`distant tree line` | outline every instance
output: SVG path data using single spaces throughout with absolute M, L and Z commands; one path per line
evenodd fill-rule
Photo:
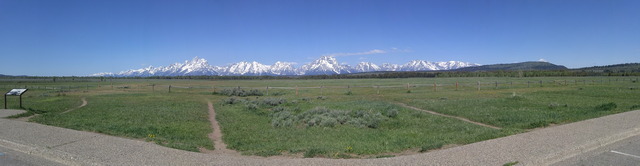
M 11 81 L 20 83 L 39 82 L 104 82 L 121 79 L 163 79 L 168 80 L 172 79 L 183 80 L 193 79 L 204 80 L 266 80 L 301 79 L 354 79 L 395 78 L 434 78 L 438 77 L 442 78 L 451 77 L 575 77 L 598 76 L 640 76 L 640 68 L 636 69 L 631 69 L 627 68 L 614 70 L 607 69 L 589 68 L 587 69 L 559 70 L 538 70 L 522 71 L 508 70 L 486 71 L 422 71 L 400 72 L 378 72 L 331 75 L 316 75 L 294 76 L 161 76 L 139 77 L 79 77 L 75 76 L 67 77 L 52 77 L 18 76 L 0 76 L 0 79 L 5 79 L 5 81 Z

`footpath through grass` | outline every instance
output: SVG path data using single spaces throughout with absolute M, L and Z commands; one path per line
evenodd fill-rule
M 466 144 L 507 135 L 511 133 L 466 123 L 461 123 L 457 120 L 406 109 L 398 106 L 382 102 L 368 101 L 338 101 L 341 99 L 303 99 L 289 98 L 287 103 L 283 103 L 284 107 L 291 108 L 288 125 L 277 126 L 279 115 L 273 111 L 282 108 L 277 106 L 268 106 L 261 104 L 256 108 L 247 109 L 253 101 L 272 100 L 268 98 L 260 97 L 260 98 L 248 98 L 243 102 L 232 104 L 221 103 L 216 106 L 224 135 L 224 139 L 229 148 L 238 150 L 248 154 L 267 156 L 284 154 L 301 155 L 308 157 L 320 156 L 334 158 L 346 158 L 388 153 L 397 153 L 405 150 L 420 151 L 425 151 L 438 148 L 448 144 Z M 342 110 L 363 111 L 374 114 L 380 113 L 380 120 L 371 126 L 358 126 L 348 122 L 341 124 L 337 115 L 338 120 L 331 119 L 330 114 L 320 115 L 301 122 L 291 122 L 292 119 L 300 118 L 310 111 L 307 110 L 318 107 L 329 110 Z M 383 115 L 382 111 L 391 110 L 397 110 L 397 114 L 391 117 Z M 310 126 L 310 122 L 316 125 Z
M 202 98 L 196 98 L 183 94 L 149 93 L 126 93 L 124 94 L 103 94 L 87 97 L 89 104 L 84 107 L 64 114 L 54 113 L 50 113 L 42 114 L 31 119 L 32 121 L 44 124 L 80 130 L 89 131 L 152 141 L 165 146 L 192 151 L 198 151 L 198 148 L 202 148 L 213 149 L 212 141 L 206 135 L 212 131 L 209 124 L 206 103 Z
M 404 95 L 396 98 L 396 100 L 425 109 L 456 116 L 464 117 L 474 121 L 506 128 L 528 129 L 548 126 L 552 124 L 561 124 L 579 121 L 632 110 L 640 109 L 640 91 L 623 87 L 598 85 L 598 86 L 563 87 L 507 90 L 509 89 L 474 92 L 453 92 L 449 95 L 438 94 L 427 96 Z
M 249 155 L 271 156 L 276 155 L 289 155 L 305 157 L 351 158 L 386 157 L 402 154 L 422 152 L 452 145 L 466 144 L 523 132 L 533 128 L 544 127 L 555 124 L 563 124 L 627 111 L 640 109 L 640 83 L 626 78 L 593 77 L 570 78 L 557 77 L 553 78 L 430 78 L 384 79 L 316 80 L 251 80 L 229 81 L 181 80 L 119 80 L 115 82 L 40 82 L 19 84 L 20 82 L 1 83 L 4 88 L 32 86 L 23 98 L 25 107 L 29 112 L 20 116 L 36 115 L 30 120 L 38 123 L 156 142 L 160 145 L 197 152 L 199 148 L 213 149 L 212 141 L 206 135 L 212 132 L 208 117 L 206 100 L 214 101 L 218 120 L 221 126 L 224 140 L 228 147 Z M 476 122 L 502 127 L 498 130 L 402 107 L 394 103 L 402 103 L 415 107 L 448 115 L 463 117 Z M 237 94 L 244 97 L 230 97 L 219 93 L 233 92 L 230 88 L 239 86 L 249 92 L 263 93 L 261 96 Z M 64 114 L 62 112 L 80 105 L 82 96 L 88 100 L 88 105 Z M 9 108 L 17 108 L 18 97 L 9 97 Z

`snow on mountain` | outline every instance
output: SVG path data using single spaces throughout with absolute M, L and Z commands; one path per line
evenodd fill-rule
M 150 66 L 145 68 L 128 70 L 117 73 L 106 72 L 93 74 L 92 76 L 138 77 L 157 76 L 185 76 L 208 75 L 231 75 L 235 76 L 242 75 L 248 75 L 252 76 L 261 75 L 325 75 L 342 74 L 362 72 L 387 71 L 421 71 L 444 70 L 450 70 L 465 67 L 478 66 L 478 64 L 457 61 L 437 62 L 431 62 L 420 60 L 411 61 L 403 65 L 391 64 L 385 63 L 381 66 L 368 62 L 364 62 L 358 63 L 354 68 L 347 65 L 341 65 L 334 57 L 328 56 L 323 56 L 318 59 L 310 63 L 304 65 L 299 68 L 294 67 L 294 63 L 290 62 L 277 62 L 273 65 L 266 65 L 256 62 L 240 62 L 221 67 L 209 65 L 207 60 L 196 57 L 183 63 L 175 63 L 165 67 L 156 67 Z
M 273 64 L 269 70 L 271 74 L 276 75 L 298 75 L 297 69 L 292 65 L 295 63 L 287 62 L 283 62 L 277 61 L 274 65 Z
M 400 71 L 401 66 L 396 64 L 394 64 L 384 63 L 381 68 L 382 71 Z
M 270 75 L 270 66 L 259 63 L 254 61 L 252 62 L 247 62 L 243 61 L 243 62 L 236 63 L 229 66 L 225 69 L 223 74 L 226 75 Z
M 426 61 L 420 60 L 414 60 L 402 65 L 402 66 L 400 70 L 403 71 L 427 71 L 436 70 L 440 69 L 436 66 L 436 64 Z
M 353 71 L 356 72 L 366 72 L 381 71 L 382 69 L 382 68 L 375 64 L 368 62 L 360 62 L 359 64 L 354 67 Z
M 464 67 L 477 66 L 478 66 L 478 64 L 463 62 L 456 61 L 440 62 L 432 62 L 420 60 L 414 60 L 405 64 L 400 67 L 400 71 L 423 71 L 444 70 L 448 70 L 460 68 Z
M 349 66 L 345 65 L 340 65 L 334 57 L 328 56 L 323 56 L 311 63 L 302 66 L 301 69 L 302 70 L 301 74 L 306 75 L 325 75 L 342 74 L 351 73 L 350 68 Z
M 445 62 L 436 62 L 436 65 L 439 66 L 439 70 L 451 70 L 460 68 L 465 67 L 479 66 L 479 64 L 465 62 L 455 61 L 449 61 Z

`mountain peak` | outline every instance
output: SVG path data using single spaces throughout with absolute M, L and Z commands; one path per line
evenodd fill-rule
M 119 77 L 142 76 L 173 76 L 196 75 L 325 75 L 342 74 L 360 72 L 389 71 L 414 71 L 437 70 L 448 70 L 472 66 L 477 66 L 477 64 L 456 61 L 438 62 L 432 62 L 420 60 L 414 60 L 402 65 L 384 63 L 382 67 L 370 62 L 360 62 L 354 67 L 341 64 L 334 56 L 322 56 L 310 63 L 304 65 L 299 68 L 295 68 L 293 62 L 286 62 L 278 61 L 273 65 L 265 65 L 255 61 L 243 61 L 221 67 L 209 65 L 207 60 L 196 56 L 191 60 L 187 60 L 183 63 L 175 63 L 165 67 L 155 67 L 151 66 L 139 69 L 123 71 L 115 74 L 107 72 L 95 74 L 91 76 L 115 76 Z

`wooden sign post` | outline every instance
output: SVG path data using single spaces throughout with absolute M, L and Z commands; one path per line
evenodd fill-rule
M 23 108 L 22 103 L 22 94 L 23 94 L 29 89 L 12 89 L 12 90 L 8 92 L 4 95 L 5 103 L 4 102 L 5 106 L 5 109 L 7 109 L 7 96 L 19 96 L 20 98 L 20 108 Z

